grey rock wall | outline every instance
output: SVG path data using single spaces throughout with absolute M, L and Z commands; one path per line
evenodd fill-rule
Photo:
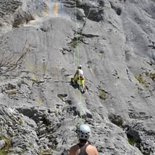
M 155 46 L 155 38 L 154 34 L 155 28 L 155 2 L 152 0 L 143 0 L 139 1 L 135 0 L 100 0 L 96 1 L 88 0 L 64 0 L 52 2 L 48 0 L 31 1 L 33 0 L 17 1 L 13 0 L 7 1 L 0 0 L 0 106 L 0 152 L 12 155 L 17 154 L 31 155 L 49 154 L 58 155 L 67 153 L 70 147 L 78 141 L 76 135 L 76 127 L 82 123 L 88 123 L 92 129 L 92 136 L 90 140 L 99 150 L 100 155 L 147 155 L 155 155 L 155 118 L 154 105 L 155 97 L 154 88 L 155 74 L 154 70 L 155 60 L 154 52 Z M 83 94 L 77 89 L 71 86 L 70 80 L 79 64 L 82 64 L 86 79 L 86 83 L 88 90 Z

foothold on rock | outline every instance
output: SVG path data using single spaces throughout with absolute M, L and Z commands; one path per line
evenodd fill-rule
M 113 114 L 110 114 L 109 117 L 108 117 L 111 122 L 120 127 L 124 126 L 123 125 L 123 118 L 121 116 Z

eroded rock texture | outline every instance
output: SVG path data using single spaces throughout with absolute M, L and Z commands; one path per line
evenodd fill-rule
M 82 123 L 88 123 L 92 129 L 92 136 L 90 140 L 98 148 L 100 155 L 155 155 L 155 149 L 155 76 L 155 6 L 155 0 L 149 0 L 69 0 L 54 1 L 46 0 L 0 0 L 0 108 L 0 154 L 7 153 L 11 155 L 19 154 L 26 155 L 41 155 L 45 154 L 58 155 L 66 155 L 70 147 L 77 142 L 76 131 L 76 126 Z M 79 64 L 82 64 L 86 79 L 87 91 L 83 94 L 77 89 L 71 86 L 70 80 Z

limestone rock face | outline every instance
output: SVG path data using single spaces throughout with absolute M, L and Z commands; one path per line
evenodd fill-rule
M 0 154 L 6 154 L 13 155 L 17 154 L 28 155 L 43 155 L 47 154 L 56 155 L 67 155 L 69 148 L 73 145 L 78 142 L 76 127 L 83 122 L 89 124 L 92 130 L 92 135 L 90 140 L 97 148 L 100 155 L 155 155 L 155 149 L 155 64 L 155 0 L 149 0 L 69 0 L 54 1 L 46 0 L 0 0 Z M 86 92 L 82 94 L 79 89 L 72 86 L 70 81 L 74 74 L 78 65 L 81 64 L 85 75 L 87 88 Z

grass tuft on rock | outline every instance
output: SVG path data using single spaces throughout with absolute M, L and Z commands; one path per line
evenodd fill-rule
M 102 100 L 106 100 L 108 97 L 108 92 L 107 92 L 103 89 L 99 89 L 99 98 Z
M 76 48 L 83 40 L 83 36 L 75 36 L 71 41 L 69 44 L 72 48 Z
M 124 126 L 123 125 L 123 121 L 124 122 L 122 117 L 118 115 L 114 114 L 110 114 L 108 117 L 111 122 L 116 125 L 120 127 Z
M 132 136 L 128 136 L 128 141 L 130 145 L 134 146 L 138 143 L 137 142 Z
M 39 155 L 52 155 L 53 154 L 52 150 L 44 150 L 40 151 Z
M 155 73 L 150 73 L 150 77 L 154 82 L 155 80 Z
M 0 136 L 0 140 L 4 140 L 5 141 L 5 145 L 0 151 L 0 155 L 7 155 L 11 146 L 12 142 L 11 143 L 11 138 L 2 136 Z
M 139 83 L 146 87 L 149 87 L 147 82 L 142 75 L 143 74 L 139 74 L 139 75 L 135 77 L 138 81 Z
M 127 134 L 128 141 L 130 145 L 135 146 L 138 148 L 139 148 L 140 141 L 141 140 L 137 139 L 137 137 L 135 137 L 129 134 Z

